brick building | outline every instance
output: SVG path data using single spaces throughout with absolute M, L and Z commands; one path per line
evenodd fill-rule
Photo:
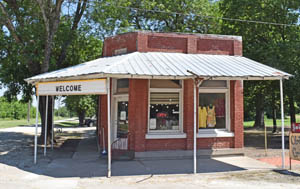
M 243 80 L 280 80 L 282 93 L 282 79 L 288 79 L 291 75 L 249 59 L 242 56 L 242 39 L 238 36 L 209 35 L 197 34 L 167 33 L 141 32 L 130 32 L 111 37 L 105 39 L 103 47 L 103 57 L 95 60 L 71 67 L 39 75 L 26 79 L 27 82 L 36 85 L 37 96 L 50 95 L 71 95 L 94 94 L 99 95 L 98 128 L 99 143 L 101 148 L 108 150 L 108 176 L 111 176 L 111 154 L 120 151 L 132 152 L 137 157 L 148 152 L 166 152 L 170 154 L 175 151 L 188 152 L 193 152 L 194 158 L 194 172 L 196 172 L 196 151 L 202 149 L 239 149 L 244 147 L 243 126 Z M 70 90 L 70 85 L 80 86 L 81 91 L 55 90 L 58 86 Z M 35 162 L 37 154 L 37 144 L 35 144 Z
M 194 108 L 194 83 L 193 79 L 172 80 L 146 79 L 111 78 L 112 88 L 111 87 L 112 110 L 112 141 L 127 137 L 124 133 L 125 127 L 125 133 L 129 132 L 128 139 L 128 149 L 132 151 L 139 152 L 158 150 L 193 150 Z M 206 125 L 199 128 L 199 112 L 197 107 L 197 149 L 225 148 L 242 148 L 244 143 L 243 138 L 243 85 L 241 80 L 226 80 L 205 80 L 197 91 L 197 103 L 207 109 L 210 102 L 218 113 L 215 115 L 216 123 L 210 126 Z M 135 32 L 131 32 L 107 38 L 104 42 L 103 51 L 104 57 L 136 52 L 160 52 L 194 54 L 242 56 L 242 42 L 241 37 L 233 36 L 207 35 L 171 33 Z M 107 96 L 103 95 L 99 97 L 101 104 L 99 111 L 100 112 L 99 127 L 99 139 L 104 129 L 105 137 L 107 140 Z M 124 140 L 120 139 L 122 141 L 114 147 L 124 146 Z M 173 98 L 177 98 L 172 103 L 168 102 Z M 154 102 L 159 98 L 161 102 Z M 168 109 L 175 108 L 170 111 Z M 102 140 L 100 141 L 102 147 Z

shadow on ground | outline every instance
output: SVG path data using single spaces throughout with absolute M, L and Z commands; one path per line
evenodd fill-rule
M 65 177 L 80 177 L 84 178 L 89 177 L 99 177 L 107 175 L 107 161 L 106 157 L 100 157 L 97 148 L 95 133 L 93 130 L 89 130 L 84 133 L 80 133 L 84 138 L 75 137 L 65 140 L 62 145 L 53 149 L 48 148 L 48 152 L 46 157 L 43 156 L 43 147 L 39 145 L 38 152 L 38 165 L 33 165 L 33 136 L 15 132 L 0 132 L 0 163 L 16 167 L 25 171 L 41 175 L 51 176 L 56 178 Z M 143 175 L 176 174 L 188 174 L 193 172 L 193 159 L 173 159 L 171 160 L 151 160 L 117 161 L 112 161 L 112 176 Z M 197 170 L 198 173 L 205 173 L 231 171 L 236 171 L 245 170 L 245 169 L 212 159 L 198 159 Z M 62 133 L 65 137 L 69 134 Z
M 247 147 L 254 147 L 257 149 L 264 149 L 265 147 L 265 134 L 264 129 L 259 129 L 261 128 L 256 129 L 252 128 L 248 128 L 250 129 L 245 129 L 244 134 L 244 146 Z M 267 129 L 267 141 L 268 149 L 281 149 L 281 132 L 272 133 L 272 129 L 273 128 L 269 127 Z M 285 149 L 289 149 L 289 139 L 287 135 L 289 131 L 289 129 L 286 129 L 285 132 Z

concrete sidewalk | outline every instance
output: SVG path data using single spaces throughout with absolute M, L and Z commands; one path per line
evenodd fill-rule
M 107 174 L 107 158 L 100 158 L 100 154 L 97 150 L 97 146 L 93 131 L 87 131 L 85 138 L 80 141 L 76 150 L 76 151 L 71 158 L 59 158 L 55 159 L 50 163 L 47 166 L 43 171 L 44 175 L 55 177 L 105 177 Z M 188 174 L 193 173 L 193 159 L 156 159 L 152 160 L 149 158 L 145 160 L 142 159 L 129 161 L 112 161 L 112 176 L 146 175 L 177 174 Z M 197 159 L 197 172 L 200 173 L 229 172 L 247 170 L 266 170 L 275 169 L 275 166 L 243 156 L 234 156 L 232 157 L 202 158 Z

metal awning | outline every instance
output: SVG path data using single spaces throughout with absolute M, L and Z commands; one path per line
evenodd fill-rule
M 230 79 L 235 80 L 239 79 L 252 80 L 276 80 L 282 78 L 287 79 L 293 75 L 287 73 L 252 60 L 241 56 L 217 55 L 195 54 L 174 53 L 156 52 L 148 52 L 144 53 L 140 52 L 132 52 L 134 53 L 110 57 L 106 57 L 83 63 L 78 65 L 39 75 L 26 79 L 27 82 L 33 84 L 38 82 L 49 81 L 83 79 L 91 79 L 108 77 L 131 78 L 158 79 L 186 79 L 195 77 L 191 72 L 205 79 L 214 79 L 219 80 Z
M 47 73 L 41 74 L 30 78 L 24 79 L 29 83 L 38 85 L 42 82 L 52 81 L 91 80 L 89 79 L 107 78 L 106 82 L 107 92 L 107 101 L 110 102 L 110 78 L 126 78 L 161 79 L 195 79 L 194 88 L 194 134 L 193 138 L 194 144 L 194 173 L 196 173 L 196 110 L 196 93 L 197 85 L 195 77 L 199 77 L 203 79 L 228 80 L 280 80 L 281 119 L 282 121 L 282 167 L 284 168 L 285 157 L 284 150 L 284 119 L 283 96 L 283 79 L 287 79 L 293 75 L 273 68 L 252 60 L 241 56 L 217 55 L 194 54 L 151 52 L 144 53 L 140 52 L 135 52 L 129 54 L 102 58 L 98 59 L 74 66 Z M 111 118 L 110 103 L 107 103 L 108 142 L 111 142 L 110 136 Z M 36 111 L 36 123 L 34 153 L 34 161 L 36 164 L 37 156 L 37 138 L 38 116 L 38 111 Z M 111 177 L 111 152 L 110 145 L 108 145 L 108 177 Z M 38 108 L 39 96 L 37 93 L 37 110 Z M 48 94 L 51 92 L 45 93 L 47 102 L 48 100 Z M 47 133 L 46 131 L 44 144 L 46 144 Z M 46 155 L 46 145 L 44 147 L 44 155 Z M 48 102 L 46 104 L 46 118 L 48 107 L 47 109 Z M 46 130 L 47 131 L 47 124 L 45 124 Z M 60 86 L 56 90 L 60 90 Z

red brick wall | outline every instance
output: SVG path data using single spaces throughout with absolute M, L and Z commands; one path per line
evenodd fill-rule
M 193 145 L 194 119 L 194 83 L 192 79 L 188 79 L 190 80 L 184 80 L 183 105 L 183 122 L 184 132 L 187 134 L 186 149 L 191 150 L 189 149 L 193 149 Z
M 186 139 L 147 139 L 146 142 L 146 151 L 163 150 L 185 150 L 186 148 Z
M 99 118 L 101 119 L 98 119 L 99 123 L 98 124 L 98 132 L 99 140 L 101 148 L 103 148 L 103 128 L 104 128 L 105 146 L 106 150 L 107 148 L 107 129 L 107 95 L 101 95 L 99 96 L 100 106 L 98 107 L 99 109 Z
M 133 33 L 126 33 L 118 35 L 111 37 L 105 39 L 103 46 L 103 57 L 110 56 L 114 56 L 115 50 L 126 48 L 127 49 L 127 53 L 129 53 L 137 51 L 137 33 L 131 32 Z
M 197 149 L 201 149 L 224 148 L 233 148 L 234 146 L 234 138 L 232 137 L 220 137 L 216 138 L 198 138 L 197 141 Z
M 235 37 L 230 36 L 214 35 L 189 34 L 171 33 L 140 32 L 132 32 L 110 37 L 105 39 L 103 49 L 103 56 L 113 56 L 115 51 L 119 49 L 126 48 L 128 53 L 136 51 L 143 52 L 166 52 L 189 53 L 212 54 L 233 55 L 242 55 L 242 41 Z
M 187 139 L 145 139 L 145 135 L 147 134 L 148 120 L 148 80 L 140 79 L 130 79 L 129 86 L 129 130 L 130 134 L 129 141 L 129 149 L 136 151 L 167 150 L 193 150 L 193 133 L 194 125 L 193 121 L 194 111 L 194 95 L 193 91 L 194 85 L 193 80 L 184 80 L 183 99 L 183 129 L 187 136 Z M 209 138 L 197 138 L 197 149 L 218 148 L 242 148 L 244 143 L 243 128 L 243 89 L 241 81 L 230 81 L 230 101 L 231 131 L 235 133 L 235 137 Z M 107 95 L 101 95 L 99 98 L 101 104 L 99 110 L 100 117 L 99 122 L 100 129 L 104 128 L 106 148 L 107 148 Z M 100 136 L 100 143 L 102 148 L 102 136 Z
M 129 149 L 132 150 L 137 151 L 135 152 L 145 151 L 146 147 L 145 146 L 145 135 L 147 132 L 148 109 L 148 80 L 144 79 L 130 79 L 129 82 L 129 103 L 128 107 L 129 130 L 130 135 L 129 140 Z
M 231 120 L 231 127 L 232 133 L 233 131 L 235 135 L 234 140 L 234 147 L 237 148 L 241 148 L 244 146 L 243 121 L 243 90 L 242 81 L 231 81 L 230 84 L 230 96 Z

